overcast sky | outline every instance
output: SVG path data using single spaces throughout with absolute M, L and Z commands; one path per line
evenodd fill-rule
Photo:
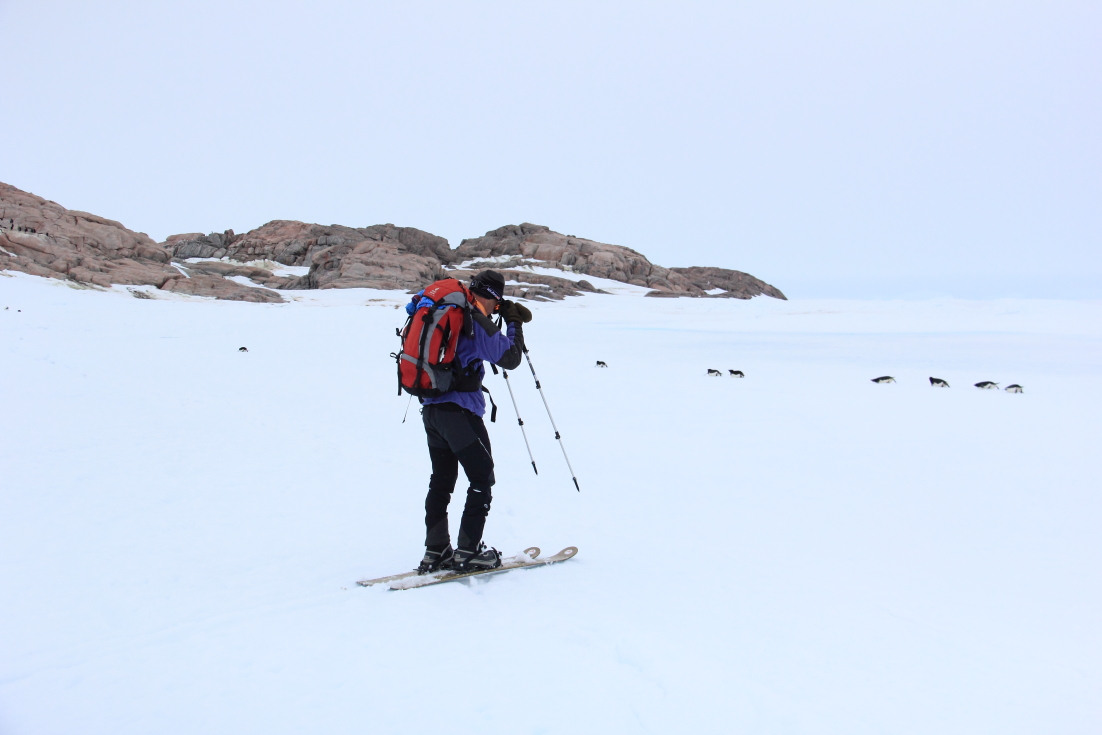
M 713 265 L 748 271 L 795 297 L 1034 296 L 1102 297 L 1102 2 L 869 2 L 865 3 L 533 2 L 75 2 L 0 0 L 0 180 L 74 208 L 101 214 L 161 240 L 177 232 L 246 231 L 275 218 L 361 226 L 386 222 L 417 227 L 458 242 L 502 225 L 530 221 L 566 233 L 633 247 L 663 266 Z

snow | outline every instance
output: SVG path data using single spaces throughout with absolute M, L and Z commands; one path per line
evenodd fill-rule
M 470 269 L 476 264 L 500 264 L 512 261 L 527 262 L 533 263 L 540 262 L 533 258 L 527 258 L 516 255 L 501 255 L 479 258 L 469 259 L 450 267 L 450 269 Z
M 1099 585 L 1102 468 L 1094 455 L 1102 437 L 1102 303 L 1081 301 L 804 301 L 642 298 L 593 294 L 531 305 L 530 352 L 582 487 L 576 493 L 526 365 L 510 378 L 541 473 L 533 475 L 501 376 L 488 379 L 501 411 L 491 430 L 498 478 L 486 539 L 509 556 L 537 544 L 545 555 L 576 544 L 579 556 L 563 564 L 408 591 L 356 587 L 355 581 L 409 570 L 419 559 L 428 462 L 416 411 L 404 425 L 391 357 L 405 293 L 359 290 L 286 291 L 287 305 L 224 302 L 150 290 L 151 300 L 17 274 L 0 274 L 0 374 L 4 421 L 0 422 L 0 733 L 16 735 L 47 733 L 732 733 L 1096 733 L 1102 728 L 1102 595 Z M 1021 395 L 971 388 L 980 379 L 1024 386 Z M 746 379 L 707 378 L 707 368 L 744 370 Z M 929 387 L 930 374 L 950 381 L 950 390 Z
M 252 288 L 258 288 L 267 290 L 266 287 L 253 281 L 249 278 L 245 276 L 225 276 L 226 280 L 234 282 L 240 285 Z
M 272 260 L 256 260 L 243 262 L 228 258 L 208 258 L 194 257 L 188 258 L 184 262 L 191 263 L 215 262 L 239 266 L 248 266 L 265 269 L 277 276 L 286 277 L 298 277 L 307 275 L 310 270 L 310 266 L 289 266 Z

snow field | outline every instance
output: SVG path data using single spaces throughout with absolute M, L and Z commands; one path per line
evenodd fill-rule
M 0 427 L 0 733 L 472 732 L 1093 733 L 1102 725 L 1099 559 L 1099 466 L 1102 305 L 1096 302 L 802 302 L 666 299 L 594 295 L 535 305 L 527 342 L 583 491 L 575 492 L 526 364 L 509 375 L 541 473 L 533 476 L 502 377 L 488 379 L 500 412 L 491 430 L 498 480 L 486 540 L 510 555 L 537 544 L 546 555 L 576 544 L 579 556 L 561 565 L 405 592 L 357 588 L 355 580 L 402 571 L 419 560 L 428 458 L 415 405 L 404 425 L 391 358 L 404 294 L 367 291 L 287 292 L 302 301 L 284 305 L 239 304 L 187 297 L 141 300 L 17 275 L 0 281 L 0 381 L 5 386 Z M 986 379 L 1024 385 L 1021 396 L 970 387 Z M 929 374 L 949 380 L 948 391 L 929 387 Z M 883 373 L 897 377 L 893 386 L 868 382 Z

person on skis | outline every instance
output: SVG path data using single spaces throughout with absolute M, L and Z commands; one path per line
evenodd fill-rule
M 505 282 L 501 274 L 488 269 L 475 276 L 469 286 L 473 301 L 473 330 L 470 335 L 460 334 L 454 358 L 467 376 L 459 382 L 456 389 L 435 397 L 420 399 L 431 464 L 431 474 L 425 504 L 426 552 L 417 570 L 422 573 L 447 568 L 462 570 L 492 569 L 501 565 L 501 554 L 495 549 L 486 547 L 482 540 L 485 523 L 492 501 L 491 489 L 496 482 L 490 441 L 483 419 L 486 408 L 482 385 L 485 375 L 484 360 L 510 371 L 520 365 L 523 351 L 522 324 L 531 320 L 531 312 L 523 306 L 504 299 Z M 469 482 L 455 549 L 451 545 L 447 511 L 457 479 L 460 464 Z M 496 312 L 506 325 L 503 333 L 490 318 Z

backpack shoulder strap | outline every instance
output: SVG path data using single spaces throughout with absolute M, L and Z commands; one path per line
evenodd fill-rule
M 477 309 L 471 309 L 473 321 L 483 328 L 484 331 L 490 336 L 496 335 L 500 331 L 499 327 L 495 324 L 491 318 L 484 315 Z

